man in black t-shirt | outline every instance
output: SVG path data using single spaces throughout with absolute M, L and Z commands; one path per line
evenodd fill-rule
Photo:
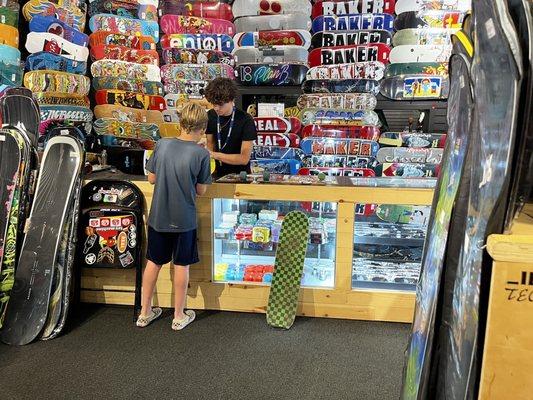
M 213 105 L 213 109 L 208 112 L 208 126 L 206 131 L 207 139 L 207 146 L 212 158 L 217 161 L 215 174 L 219 177 L 232 173 L 239 173 L 243 171 L 250 172 L 250 159 L 254 141 L 257 137 L 256 129 L 253 118 L 242 110 L 236 108 L 234 103 L 237 93 L 237 89 L 233 80 L 226 78 L 216 78 L 209 83 L 205 90 L 205 97 Z

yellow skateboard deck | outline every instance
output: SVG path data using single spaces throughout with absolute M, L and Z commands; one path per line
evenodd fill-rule
M 18 29 L 12 26 L 4 24 L 0 24 L 0 44 L 4 44 L 12 47 L 19 48 L 19 34 Z

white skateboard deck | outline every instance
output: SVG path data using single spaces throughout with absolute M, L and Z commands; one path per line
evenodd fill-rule
M 268 16 L 264 15 L 260 16 L 250 16 L 237 18 L 234 22 L 236 28 L 236 32 L 263 31 L 266 30 L 311 30 L 312 26 L 312 22 L 309 16 L 298 14 L 293 15 L 272 15 Z
M 394 35 L 392 39 L 393 46 L 410 45 L 452 45 L 451 36 L 457 31 L 456 29 L 440 28 L 415 28 L 413 29 L 405 29 L 397 31 Z
M 86 62 L 89 55 L 89 49 L 86 47 L 74 44 L 59 36 L 48 32 L 30 32 L 27 36 L 26 44 L 25 46 L 29 53 L 35 53 L 45 51 L 56 54 L 75 61 Z
M 391 63 L 412 63 L 421 62 L 425 63 L 434 62 L 448 62 L 452 52 L 452 46 L 437 46 L 415 45 L 403 45 L 392 48 L 389 58 Z
M 238 48 L 233 51 L 233 54 L 237 65 L 245 64 L 262 63 L 268 64 L 273 63 L 292 63 L 307 64 L 308 52 L 305 48 L 296 46 L 274 46 L 276 47 L 261 49 L 249 47 L 243 48 Z
M 395 9 L 396 14 L 412 11 L 417 11 L 425 9 L 428 10 L 434 9 L 443 10 L 449 10 L 460 11 L 465 12 L 471 9 L 471 0 L 442 0 L 437 2 L 433 0 L 397 0 L 396 4 Z
M 245 16 L 268 15 L 291 14 L 302 14 L 307 16 L 311 15 L 312 8 L 311 3 L 307 0 L 278 0 L 274 1 L 266 0 L 234 0 L 232 7 L 232 11 L 235 18 Z
M 233 38 L 234 43 L 236 48 L 258 47 L 261 40 L 265 41 L 265 38 L 260 38 L 260 35 L 258 31 L 254 31 L 252 32 L 240 32 L 236 34 Z M 307 30 L 292 30 L 289 32 L 296 32 L 302 39 L 304 42 L 304 44 L 300 46 L 308 50 L 311 45 L 311 41 L 312 37 L 310 32 Z M 241 44 L 242 41 L 246 44 Z M 271 34 L 274 35 L 276 31 Z M 290 46 L 292 44 L 286 44 Z M 249 39 L 254 38 L 251 40 Z

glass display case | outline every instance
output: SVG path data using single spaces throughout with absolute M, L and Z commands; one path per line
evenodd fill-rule
M 377 289 L 414 291 L 419 278 L 424 244 L 427 232 L 431 206 L 377 204 L 355 204 L 354 243 L 352 273 L 352 289 Z
M 310 233 L 302 280 L 302 287 L 334 288 L 335 282 L 336 230 L 337 204 L 329 202 L 313 202 L 279 201 L 270 200 L 265 201 L 230 199 L 213 199 L 213 281 L 217 283 L 238 283 L 267 285 L 271 283 L 276 251 L 283 218 L 290 211 L 303 211 L 309 216 Z

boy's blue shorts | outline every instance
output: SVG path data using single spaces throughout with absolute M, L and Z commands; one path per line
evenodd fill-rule
M 158 265 L 164 265 L 171 261 L 175 264 L 184 266 L 194 264 L 199 262 L 197 243 L 197 229 L 185 232 L 159 232 L 148 225 L 148 236 L 147 253 L 146 258 Z

